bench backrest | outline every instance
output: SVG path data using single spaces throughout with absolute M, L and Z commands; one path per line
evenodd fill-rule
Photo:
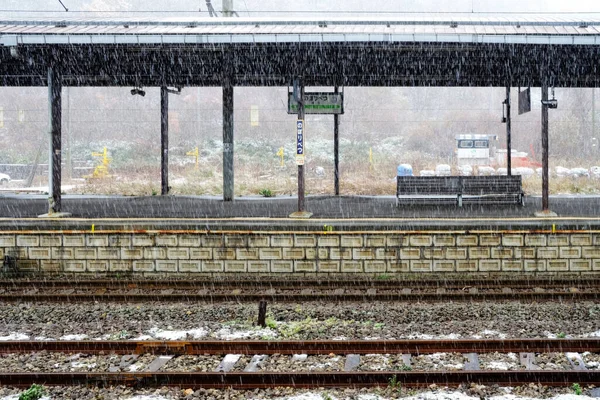
M 469 195 L 505 194 L 522 194 L 522 177 L 519 175 L 499 175 L 497 176 L 478 176 L 462 177 L 462 194 Z
M 419 195 L 426 194 L 453 195 L 457 195 L 461 193 L 461 186 L 460 177 L 456 176 L 439 177 L 401 176 L 397 176 L 397 195 Z
M 460 195 L 458 194 L 471 195 L 504 194 L 522 194 L 522 177 L 518 175 L 506 176 L 508 175 L 500 175 L 498 176 L 448 176 L 444 177 L 400 176 L 397 177 L 397 195 Z

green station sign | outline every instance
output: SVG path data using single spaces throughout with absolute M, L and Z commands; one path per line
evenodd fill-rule
M 304 93 L 304 108 L 305 114 L 343 114 L 343 93 L 317 92 L 310 92 L 308 93 Z M 298 114 L 298 103 L 294 97 L 292 92 L 288 92 L 288 114 Z

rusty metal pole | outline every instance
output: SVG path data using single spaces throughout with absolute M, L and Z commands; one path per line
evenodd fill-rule
M 61 123 L 62 113 L 62 86 L 61 77 L 55 67 L 49 67 L 48 72 L 48 90 L 49 112 L 49 164 L 48 168 L 49 186 L 48 198 L 49 204 L 48 214 L 60 213 L 61 209 L 61 132 L 62 127 Z
M 292 218 L 302 218 L 304 219 L 312 217 L 312 213 L 305 210 L 305 172 L 304 168 L 305 160 L 305 139 L 306 125 L 304 120 L 305 116 L 304 91 L 304 82 L 300 79 L 294 79 L 294 96 L 298 104 L 298 114 L 296 124 L 296 162 L 298 166 L 298 210 L 289 215 Z
M 234 125 L 234 89 L 230 76 L 226 76 L 222 86 L 223 106 L 223 200 L 228 202 L 234 200 Z
M 257 323 L 257 324 L 265 329 L 266 325 L 266 319 L 267 305 L 267 301 L 263 299 L 259 302 L 258 316 Z
M 161 106 L 161 195 L 167 195 L 169 190 L 168 181 L 168 92 L 166 86 L 162 85 L 160 90 Z
M 511 103 L 510 88 L 510 84 L 506 86 L 506 112 L 507 116 L 506 125 L 506 130 L 507 140 L 506 138 L 507 146 L 507 175 L 510 176 L 512 175 L 512 157 L 511 134 Z
M 298 212 L 305 212 L 305 182 L 304 165 L 298 165 Z M 300 81 L 298 92 L 298 121 L 303 121 L 303 132 L 302 134 L 305 139 L 305 127 L 304 121 L 305 117 L 304 100 L 304 82 Z M 306 143 L 303 141 L 304 145 Z
M 334 113 L 334 192 L 336 196 L 339 196 L 339 152 L 339 115 Z M 334 93 L 339 93 L 339 87 L 336 85 L 334 88 Z
M 542 212 L 545 213 L 549 211 L 549 162 L 548 158 L 549 150 L 548 131 L 549 127 L 548 118 L 548 106 L 546 103 L 548 100 L 548 84 L 543 81 L 541 91 L 541 98 L 542 102 L 541 111 L 541 133 L 542 155 Z

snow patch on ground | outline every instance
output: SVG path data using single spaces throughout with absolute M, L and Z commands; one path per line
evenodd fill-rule
M 149 335 L 142 335 L 132 339 L 130 340 L 154 340 L 154 337 Z
M 509 364 L 501 361 L 492 361 L 486 364 L 487 368 L 491 369 L 492 370 L 501 370 L 505 371 L 509 370 L 510 366 Z
M 128 367 L 129 372 L 134 372 L 138 371 L 139 367 L 137 364 L 133 364 Z
M 416 334 L 407 336 L 408 339 L 433 340 L 453 340 L 461 338 L 461 334 L 450 333 L 452 334 L 442 335 L 438 335 L 420 334 Z
M 252 330 L 238 331 L 225 327 L 214 333 L 214 337 L 224 340 L 233 340 L 253 338 L 258 338 L 266 336 L 271 337 L 277 337 L 277 332 L 272 330 L 268 328 L 257 330 Z
M 588 334 L 587 336 L 592 337 L 600 337 L 600 330 L 593 332 Z
M 152 337 L 157 339 L 172 340 L 180 340 L 184 339 L 189 338 L 197 339 L 205 337 L 208 333 L 205 329 L 201 328 L 189 330 L 163 330 L 159 328 L 155 327 L 150 329 L 149 333 Z
M 463 393 L 457 392 L 435 391 L 437 392 L 424 392 L 417 395 L 404 398 L 406 400 L 479 400 L 479 397 L 469 396 Z M 593 398 L 588 396 L 580 396 L 573 394 L 562 394 L 546 399 L 549 400 L 593 400 Z M 489 400 L 539 400 L 535 398 L 517 396 L 510 394 L 489 397 Z
M 83 340 L 88 338 L 88 335 L 84 334 L 69 334 L 71 335 L 66 335 L 62 336 L 59 338 L 60 340 L 71 341 L 78 341 Z
M 29 338 L 29 336 L 22 333 L 16 332 L 12 332 L 7 336 L 0 336 L 0 341 L 4 341 L 23 340 L 28 340 Z
M 95 363 L 91 363 L 89 364 L 85 362 L 81 362 L 75 361 L 77 362 L 72 362 L 71 365 L 74 368 L 84 368 L 91 369 L 95 368 L 97 364 Z
M 324 396 L 320 393 L 302 393 L 304 394 L 295 395 L 290 397 L 286 397 L 278 398 L 280 400 L 323 400 Z M 331 399 L 337 399 L 337 398 L 330 395 Z
M 147 335 L 142 335 L 135 338 L 133 338 L 130 340 L 137 341 L 144 341 L 153 340 L 154 338 L 153 336 Z
M 460 392 L 434 391 L 436 392 L 426 392 L 420 393 L 414 396 L 406 397 L 403 400 L 479 400 L 479 397 L 469 396 Z M 277 400 L 323 400 L 323 393 L 309 393 L 311 392 L 292 396 L 278 398 Z M 594 400 L 593 398 L 586 396 L 579 396 L 572 394 L 561 394 L 545 400 Z M 536 398 L 521 397 L 510 394 L 490 397 L 489 400 L 540 400 Z M 375 394 L 359 394 L 357 398 L 359 400 L 389 400 L 389 398 L 380 396 Z M 328 394 L 331 399 L 337 400 L 338 398 L 330 394 Z

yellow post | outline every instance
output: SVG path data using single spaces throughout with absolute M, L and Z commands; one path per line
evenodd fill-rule
M 186 155 L 195 157 L 195 169 L 199 169 L 199 149 L 197 146 L 195 149 L 191 151 L 186 153 Z
M 102 157 L 102 164 L 96 167 L 93 173 L 92 178 L 104 178 L 109 177 L 108 173 L 108 169 L 109 165 L 113 158 L 108 157 L 108 152 L 106 147 L 104 147 L 102 152 L 92 152 L 93 157 Z
M 103 165 L 107 167 L 108 167 L 109 163 L 110 163 L 110 159 L 108 157 L 107 149 L 105 146 L 103 149 Z
M 279 150 L 276 154 L 280 157 L 280 164 L 282 168 L 284 165 L 284 148 L 282 147 L 281 146 Z

